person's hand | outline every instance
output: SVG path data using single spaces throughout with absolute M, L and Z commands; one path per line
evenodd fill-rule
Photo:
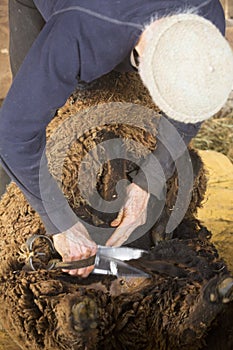
M 82 223 L 79 222 L 66 231 L 55 235 L 54 234 L 53 239 L 54 245 L 59 254 L 61 255 L 64 262 L 68 262 L 72 261 L 85 259 L 96 254 L 97 248 L 96 242 L 92 241 L 86 229 Z M 94 267 L 94 265 L 88 267 L 75 270 L 70 270 L 64 269 L 63 271 L 76 276 L 86 277 L 90 274 Z
M 121 246 L 129 237 L 134 230 L 138 227 L 146 223 L 147 213 L 147 207 L 150 195 L 150 194 L 145 191 L 135 184 L 131 183 L 127 188 L 127 193 L 126 200 L 124 205 L 119 212 L 117 218 L 112 221 L 111 226 L 116 227 L 117 228 L 109 239 L 106 243 L 107 246 Z

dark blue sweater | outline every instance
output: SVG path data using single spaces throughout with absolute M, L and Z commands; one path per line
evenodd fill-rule
M 54 233 L 61 232 L 69 228 L 78 221 L 48 170 L 46 160 L 40 163 L 46 144 L 45 130 L 54 115 L 54 111 L 64 104 L 77 85 L 77 79 L 90 82 L 109 72 L 123 62 L 123 71 L 131 70 L 129 56 L 139 38 L 143 27 L 155 16 L 160 17 L 167 14 L 183 11 L 189 8 L 199 8 L 198 13 L 213 22 L 224 35 L 225 27 L 224 15 L 219 0 L 206 1 L 202 0 L 172 0 L 168 1 L 146 0 L 33 0 L 47 23 L 46 24 L 30 50 L 20 69 L 2 106 L 0 120 L 0 150 L 2 164 L 27 197 L 30 203 L 40 215 L 46 227 L 48 233 Z M 199 125 L 174 123 L 187 144 L 197 132 Z M 165 167 L 165 174 L 169 177 L 173 169 L 171 160 L 167 154 L 162 162 Z M 42 201 L 40 187 L 46 195 L 47 205 Z M 162 145 L 156 150 L 157 158 L 160 159 L 160 152 L 164 152 Z M 39 169 L 43 170 L 43 178 L 40 185 Z M 140 184 L 140 176 L 134 181 Z

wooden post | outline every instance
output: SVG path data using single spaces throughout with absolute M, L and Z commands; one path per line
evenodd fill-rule
M 233 18 L 233 0 L 220 0 L 223 6 L 225 13 L 227 19 Z
M 233 0 L 228 0 L 228 8 L 229 18 L 233 19 Z

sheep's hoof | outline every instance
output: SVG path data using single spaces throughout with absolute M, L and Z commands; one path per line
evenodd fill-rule
M 227 277 L 225 278 L 220 280 L 217 284 L 213 291 L 211 292 L 209 297 L 211 302 L 215 302 L 220 301 L 225 304 L 230 302 L 233 301 L 233 278 L 229 277 Z
M 93 329 L 97 327 L 98 313 L 97 306 L 95 302 L 87 297 L 83 297 L 85 298 L 80 302 L 72 306 L 71 313 L 72 326 L 75 331 L 80 332 L 84 331 L 88 329 Z
M 218 293 L 222 298 L 222 302 L 225 303 L 229 303 L 227 302 L 233 301 L 233 278 L 229 277 L 227 277 L 218 284 L 217 289 Z

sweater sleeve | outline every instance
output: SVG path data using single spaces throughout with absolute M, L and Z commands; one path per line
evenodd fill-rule
M 159 199 L 162 200 L 165 194 L 165 189 L 164 191 L 166 181 L 172 176 L 175 170 L 175 162 L 187 151 L 187 147 L 193 137 L 195 137 L 199 130 L 201 125 L 201 122 L 193 124 L 189 123 L 188 124 L 176 121 L 165 116 L 162 116 L 158 125 L 157 144 L 154 152 L 150 153 L 143 162 L 138 172 L 133 178 L 133 182 Z
M 75 88 L 79 71 L 79 48 L 77 40 L 71 31 L 73 16 L 69 13 L 51 18 L 47 23 L 34 43 L 20 69 L 2 106 L 0 118 L 0 151 L 2 164 L 8 173 L 21 189 L 34 209 L 39 213 L 48 233 L 52 234 L 65 231 L 79 220 L 68 204 L 62 192 L 48 170 L 45 153 L 46 141 L 46 127 L 53 117 L 56 109 L 62 106 Z

